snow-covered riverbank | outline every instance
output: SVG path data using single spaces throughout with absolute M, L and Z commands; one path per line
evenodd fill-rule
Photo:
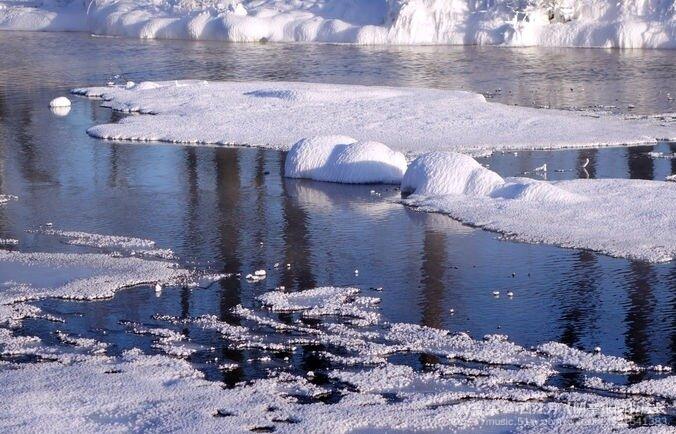
M 113 0 L 40 0 L 32 1 L 0 1 L 0 30 L 85 31 L 100 35 L 146 38 L 237 41 L 326 42 L 369 44 L 485 44 L 515 46 L 556 46 L 646 48 L 676 48 L 676 21 L 673 2 L 652 0 L 629 0 L 622 2 L 607 0 L 526 0 L 514 2 L 505 0 L 472 2 L 464 0 L 348 0 L 295 1 L 287 0 L 171 0 L 149 1 Z

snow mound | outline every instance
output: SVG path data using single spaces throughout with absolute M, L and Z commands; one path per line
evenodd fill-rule
M 347 136 L 323 136 L 307 139 L 303 139 L 296 143 L 287 154 L 285 164 L 285 176 L 292 178 L 306 178 L 321 181 L 358 184 L 375 183 L 395 184 L 399 183 L 407 167 L 406 159 L 403 154 L 392 150 L 382 143 L 376 142 L 359 142 Z
M 485 168 L 472 158 L 464 154 L 441 152 L 431 152 L 415 159 L 406 171 L 401 184 L 402 193 L 412 193 L 429 196 L 433 196 L 453 194 L 458 195 L 485 196 L 503 184 L 504 180 L 496 173 Z
M 547 149 L 634 144 L 652 142 L 659 138 L 676 139 L 676 126 L 660 125 L 654 120 L 638 119 L 628 120 L 610 115 L 593 118 L 577 112 L 519 107 L 487 102 L 483 96 L 475 93 L 433 89 L 281 82 L 210 82 L 193 80 L 157 82 L 158 87 L 141 89 L 137 86 L 128 89 L 123 86 L 72 89 L 75 94 L 105 99 L 103 105 L 123 112 L 137 112 L 155 115 L 126 117 L 117 123 L 94 126 L 87 131 L 92 136 L 104 139 L 209 144 L 250 145 L 287 150 L 301 138 L 341 134 L 358 140 L 381 142 L 398 152 L 418 154 L 431 151 L 446 150 L 476 153 L 500 149 Z
M 66 97 L 61 96 L 61 97 L 54 98 L 54 99 L 50 101 L 49 106 L 53 108 L 61 108 L 68 107 L 72 106 L 70 100 Z
M 0 30 L 86 31 L 97 34 L 142 38 L 239 41 L 313 42 L 372 44 L 436 44 L 471 45 L 486 44 L 516 46 L 566 46 L 644 48 L 676 48 L 676 22 L 673 2 L 653 0 L 627 0 L 620 2 L 609 0 L 488 0 L 466 1 L 436 0 L 207 0 L 165 0 L 145 1 L 123 0 L 94 0 L 85 2 L 70 0 L 39 0 L 35 2 L 9 1 L 0 3 Z
M 510 239 L 534 243 L 547 243 L 564 247 L 589 249 L 613 256 L 651 262 L 664 262 L 676 259 L 676 186 L 667 182 L 618 179 L 582 180 L 551 182 L 522 178 L 508 178 L 504 180 L 493 172 L 482 167 L 470 157 L 456 154 L 436 152 L 421 156 L 411 164 L 402 181 L 402 192 L 414 194 L 403 200 L 405 204 L 427 211 L 442 212 L 464 223 L 502 233 Z

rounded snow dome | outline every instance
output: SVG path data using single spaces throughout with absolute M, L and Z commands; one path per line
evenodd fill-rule
M 504 180 L 496 173 L 485 168 L 470 156 L 451 152 L 430 152 L 419 157 L 411 163 L 402 180 L 401 189 L 403 194 L 416 194 L 428 196 L 451 195 L 462 195 L 485 196 L 504 184 Z
M 54 98 L 50 103 L 49 106 L 53 108 L 60 107 L 70 107 L 71 105 L 71 101 L 66 97 L 61 96 L 61 97 Z
M 358 142 L 354 139 L 346 136 L 322 136 L 313 138 L 303 139 L 296 143 L 287 154 L 285 165 L 285 176 L 292 178 L 306 178 L 321 181 L 358 184 L 363 183 L 379 183 L 396 184 L 400 183 L 407 166 L 406 157 L 401 153 L 393 150 L 380 142 Z

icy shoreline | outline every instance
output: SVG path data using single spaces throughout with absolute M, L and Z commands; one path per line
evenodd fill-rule
M 36 2 L 0 2 L 0 30 L 85 31 L 100 35 L 155 39 L 217 40 L 243 42 L 275 41 L 280 42 L 315 42 L 369 44 L 428 44 L 645 48 L 676 49 L 676 21 L 673 4 L 643 0 L 616 2 L 608 0 L 561 0 L 550 2 L 536 0 L 519 2 L 498 1 L 400 0 L 331 0 L 309 1 L 274 0 L 176 1 L 135 2 L 130 0 L 94 0 L 90 2 L 41 0 Z
M 652 417 L 659 422 L 668 411 L 676 385 L 674 376 L 664 375 L 627 386 L 602 380 L 597 375 L 610 372 L 620 375 L 642 372 L 661 372 L 663 367 L 640 366 L 619 357 L 581 351 L 552 341 L 527 350 L 501 335 L 487 335 L 481 338 L 413 324 L 384 322 L 378 311 L 379 299 L 348 287 L 322 287 L 297 292 L 271 291 L 257 297 L 263 306 L 235 306 L 232 310 L 240 325 L 233 325 L 211 316 L 192 318 L 164 317 L 169 326 L 193 323 L 207 330 L 216 331 L 227 345 L 236 348 L 258 348 L 269 352 L 294 351 L 300 346 L 313 346 L 330 365 L 302 376 L 277 369 L 270 369 L 266 377 L 226 388 L 208 380 L 186 360 L 177 360 L 171 340 L 161 347 L 163 354 L 145 355 L 139 350 L 128 350 L 118 357 L 105 356 L 106 343 L 61 333 L 58 339 L 68 345 L 64 348 L 45 345 L 39 338 L 15 336 L 0 327 L 0 342 L 16 356 L 31 355 L 43 358 L 40 363 L 0 362 L 0 379 L 6 386 L 2 391 L 0 427 L 7 431 L 55 429 L 59 431 L 144 430 L 196 432 L 258 430 L 281 432 L 352 432 L 362 430 L 435 430 L 509 427 L 514 431 L 571 430 L 593 433 L 628 429 L 635 416 Z M 421 369 L 394 363 L 388 357 L 409 352 L 436 356 Z M 573 389 L 550 384 L 562 369 L 585 375 L 584 387 Z M 167 329 L 149 329 L 142 332 L 162 336 L 173 333 Z M 328 395 L 336 396 L 330 405 L 321 401 Z M 311 323 L 302 321 L 303 316 L 316 319 Z

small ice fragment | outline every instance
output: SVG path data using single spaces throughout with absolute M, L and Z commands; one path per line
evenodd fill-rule
M 63 107 L 68 107 L 72 106 L 70 100 L 66 97 L 61 96 L 61 97 L 54 98 L 49 104 L 50 108 Z
M 126 89 L 130 89 L 134 87 L 135 85 L 136 84 L 132 81 L 127 81 L 125 85 Z
M 282 291 L 284 291 L 286 289 L 284 285 L 281 285 L 279 286 L 275 289 Z
M 594 352 L 596 353 L 600 353 L 601 351 L 601 347 L 597 346 L 594 348 Z
M 670 175 L 665 178 L 666 181 L 676 182 L 676 174 L 672 175 Z
M 159 293 L 160 292 L 161 292 L 163 288 L 161 284 L 160 283 L 156 283 L 155 287 L 155 291 Z
M 358 275 L 359 274 L 359 270 L 357 269 L 355 269 L 354 272 L 355 275 Z
M 450 314 L 454 314 L 455 312 L 456 311 L 452 308 L 448 310 L 450 311 L 449 312 Z
M 289 263 L 287 263 L 286 266 L 287 269 L 290 269 L 291 268 L 291 264 Z
M 53 226 L 53 223 L 51 222 L 47 222 L 45 225 L 49 227 Z
M 547 172 L 547 165 L 545 162 L 543 165 L 535 168 L 534 171 L 537 172 Z
M 586 168 L 588 165 L 590 161 L 587 157 L 581 166 L 582 168 Z
M 112 81 L 108 81 L 107 84 L 108 87 L 112 87 L 116 84 Z
M 263 269 L 259 269 L 261 270 L 256 270 L 254 273 L 255 276 L 261 277 L 266 276 L 266 271 Z
M 512 296 L 513 298 L 514 294 L 512 291 L 508 291 L 510 292 L 507 292 L 507 296 L 511 298 Z
M 500 293 L 500 291 L 493 291 L 492 294 L 493 296 L 498 297 L 499 297 Z
M 278 262 L 274 264 L 274 268 L 278 268 L 280 264 L 278 263 L 280 262 Z
M 315 375 L 314 371 L 308 371 L 307 374 L 308 377 L 314 377 Z

